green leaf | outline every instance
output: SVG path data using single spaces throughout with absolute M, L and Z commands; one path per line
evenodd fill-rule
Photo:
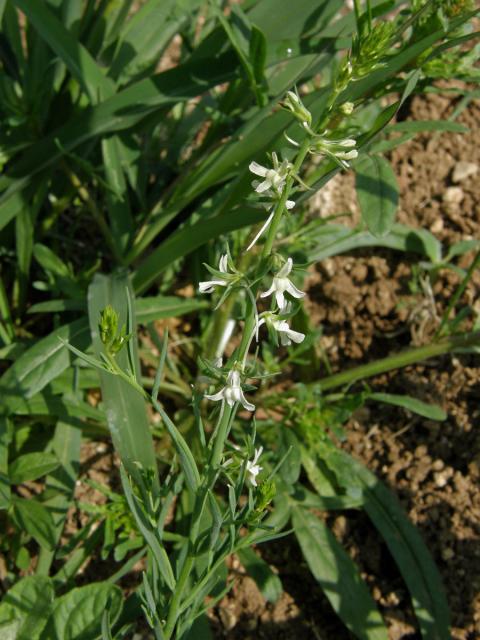
M 122 593 L 120 588 L 107 582 L 100 582 L 73 589 L 63 596 L 56 600 L 51 618 L 46 629 L 45 640 L 96 640 L 101 637 L 101 624 L 103 611 L 108 608 L 111 623 L 114 624 L 122 609 Z
M 45 3 L 32 3 L 27 0 L 13 0 L 14 4 L 24 13 L 45 41 L 66 65 L 72 74 L 84 89 L 92 103 L 98 102 L 100 98 L 109 97 L 113 92 L 113 83 L 108 79 L 83 45 L 73 38 L 71 34 L 48 8 Z
M 294 485 L 298 480 L 301 469 L 301 457 L 299 443 L 292 429 L 286 428 L 282 428 L 280 434 L 280 439 L 279 458 L 286 456 L 280 468 L 279 473 L 284 482 L 289 485 Z
M 250 548 L 240 549 L 238 555 L 240 560 L 247 572 L 256 582 L 262 594 L 267 601 L 273 603 L 277 601 L 283 592 L 283 587 L 280 578 L 275 574 L 267 563 Z
M 384 132 L 388 133 L 393 131 L 407 133 L 414 133 L 428 131 L 436 131 L 462 133 L 466 133 L 469 131 L 468 127 L 459 123 L 440 120 L 428 120 L 426 121 L 405 121 L 396 123 L 389 126 Z
M 185 476 L 186 483 L 191 492 L 195 495 L 198 490 L 200 485 L 200 477 L 196 463 L 192 453 L 181 433 L 170 419 L 156 399 L 152 398 L 153 405 L 160 414 L 167 431 L 172 439 L 174 446 L 179 457 L 181 466 Z
M 54 597 L 54 591 L 52 582 L 49 577 L 35 576 L 27 576 L 18 581 L 6 594 L 0 604 L 0 635 L 3 640 L 38 640 L 46 624 L 50 614 Z
M 147 289 L 170 264 L 178 258 L 189 254 L 210 240 L 230 231 L 254 224 L 265 218 L 264 212 L 256 211 L 244 211 L 241 216 L 223 215 L 210 220 L 201 220 L 193 225 L 185 227 L 175 233 L 152 252 L 140 265 L 133 277 L 134 290 L 140 293 Z
M 292 510 L 292 519 L 294 530 L 306 561 L 313 575 L 323 589 L 333 608 L 352 633 L 361 640 L 388 640 L 388 633 L 374 601 L 360 575 L 357 567 L 329 529 L 322 521 L 305 509 L 295 506 Z
M 395 218 L 399 197 L 398 188 L 395 175 L 388 161 L 380 156 L 365 156 L 359 161 L 354 164 L 356 175 L 356 189 L 362 217 L 371 233 L 377 237 L 384 237 L 391 231 Z
M 33 254 L 38 263 L 40 264 L 47 273 L 51 273 L 57 276 L 67 278 L 71 276 L 70 270 L 66 264 L 48 247 L 42 244 L 36 243 L 33 248 Z
M 52 443 L 54 453 L 59 463 L 57 467 L 46 479 L 45 498 L 45 503 L 51 511 L 54 524 L 54 534 L 57 545 L 61 536 L 69 507 L 71 506 L 80 466 L 80 452 L 82 433 L 80 429 L 64 422 L 57 422 Z M 38 575 L 48 575 L 54 557 L 52 552 L 41 549 L 36 569 Z
M 41 313 L 54 313 L 66 311 L 86 311 L 87 307 L 85 300 L 77 300 L 59 299 L 57 300 L 50 300 L 33 304 L 27 311 L 28 314 Z
M 447 416 L 446 412 L 438 406 L 426 403 L 423 402 L 415 398 L 408 396 L 385 393 L 378 393 L 369 393 L 367 397 L 370 399 L 392 405 L 402 407 L 412 412 L 432 420 L 442 421 L 446 420 Z
M 0 198 L 0 227 L 13 217 L 10 199 L 14 197 L 15 211 L 19 210 L 23 203 L 14 195 L 21 189 L 30 184 L 33 175 L 57 162 L 67 151 L 71 151 L 83 143 L 100 135 L 124 130 L 134 126 L 148 115 L 167 106 L 190 99 L 216 85 L 229 80 L 235 69 L 235 58 L 231 52 L 221 56 L 215 57 L 211 64 L 206 65 L 204 60 L 184 64 L 133 84 L 110 98 L 78 115 L 50 135 L 26 148 L 20 160 L 12 165 L 11 175 L 16 175 L 15 179 L 4 177 L 0 178 L 0 191 L 4 192 Z
M 156 296 L 154 297 L 143 297 L 136 299 L 136 315 L 138 324 L 147 324 L 156 320 L 184 315 L 210 306 L 209 302 L 192 298 L 188 299 L 175 296 Z
M 307 253 L 308 262 L 317 262 L 331 256 L 342 254 L 359 248 L 380 246 L 396 250 L 415 253 L 426 257 L 433 263 L 439 263 L 442 258 L 442 247 L 439 241 L 426 229 L 415 229 L 399 224 L 394 224 L 390 233 L 382 237 L 377 237 L 370 233 L 359 228 L 354 229 L 340 224 L 326 224 L 321 226 L 315 231 L 309 231 L 309 238 L 313 247 Z
M 429 552 L 418 531 L 409 520 L 396 497 L 380 480 L 358 461 L 339 449 L 332 443 L 325 440 L 316 444 L 316 448 L 322 458 L 336 475 L 338 482 L 345 488 L 356 486 L 362 489 L 364 500 L 364 508 L 384 539 L 410 592 L 412 602 L 422 635 L 425 640 L 450 640 L 450 617 L 448 603 L 445 596 L 441 577 Z
M 9 508 L 11 495 L 10 482 L 8 474 L 8 447 L 10 438 L 9 436 L 8 419 L 4 416 L 0 416 L 0 510 L 7 509 Z
M 51 472 L 59 466 L 59 462 L 56 456 L 50 453 L 44 452 L 26 453 L 19 457 L 12 462 L 9 467 L 9 473 L 11 484 L 20 484 L 24 482 L 35 480 Z
M 120 469 L 123 488 L 127 502 L 140 532 L 144 538 L 158 566 L 159 572 L 169 589 L 174 592 L 176 583 L 175 578 L 169 558 L 159 538 L 159 534 L 158 529 L 152 529 L 152 524 L 145 514 L 144 509 L 139 506 L 138 502 L 138 498 L 134 495 L 130 481 L 123 467 Z
M 156 462 L 152 438 L 147 417 L 145 402 L 141 394 L 126 381 L 115 375 L 105 372 L 100 372 L 102 394 L 107 421 L 115 447 L 130 474 L 137 478 L 138 462 L 144 470 L 153 469 L 156 475 Z M 130 286 L 128 276 L 124 273 L 109 275 L 97 274 L 89 288 L 88 299 L 90 328 L 95 355 L 99 359 L 104 350 L 100 337 L 98 326 L 101 312 L 107 305 L 111 305 L 119 316 L 119 327 L 127 325 L 128 313 L 127 292 Z M 137 348 L 135 318 L 133 320 L 131 344 L 134 351 L 134 373 L 137 379 L 141 379 Z M 115 357 L 123 372 L 130 369 L 128 351 L 125 347 Z
M 3 375 L 0 379 L 0 389 L 2 397 L 2 401 L 9 411 L 13 413 L 28 400 L 41 390 L 57 376 L 70 366 L 72 356 L 67 348 L 62 344 L 61 340 L 68 342 L 81 349 L 85 349 L 90 341 L 87 322 L 84 318 L 60 327 L 25 351 Z
M 36 500 L 32 499 L 26 499 L 12 496 L 13 513 L 12 514 L 17 526 L 33 537 L 40 546 L 52 550 L 56 543 L 53 519 L 49 510 L 42 504 Z

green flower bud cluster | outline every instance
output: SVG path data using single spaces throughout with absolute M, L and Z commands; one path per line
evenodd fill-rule
M 125 326 L 124 324 L 118 334 L 119 319 L 118 315 L 111 305 L 107 305 L 101 313 L 99 325 L 100 338 L 105 347 L 107 352 L 111 354 L 115 354 L 119 352 L 131 337 L 131 334 L 127 335 Z
M 267 480 L 258 485 L 256 496 L 256 505 L 254 511 L 251 512 L 249 516 L 249 521 L 253 524 L 259 520 L 264 516 L 264 513 L 275 497 L 276 493 L 276 486 L 274 480 Z
M 359 79 L 367 75 L 380 66 L 380 59 L 384 56 L 390 45 L 395 28 L 395 22 L 377 22 L 369 33 L 365 34 L 354 40 L 352 48 L 352 79 Z

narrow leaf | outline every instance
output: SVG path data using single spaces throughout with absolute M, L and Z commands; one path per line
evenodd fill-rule
M 293 514 L 292 519 L 294 530 L 305 558 L 312 573 L 321 586 L 335 611 L 354 635 L 361 640 L 388 640 L 388 633 L 374 601 L 360 575 L 357 567 L 335 537 L 324 523 L 308 511 L 296 506 L 292 510 Z
M 446 412 L 437 405 L 428 404 L 410 396 L 399 395 L 386 393 L 372 393 L 367 396 L 373 400 L 396 406 L 402 407 L 412 412 L 432 420 L 442 421 L 446 420 L 447 416 Z

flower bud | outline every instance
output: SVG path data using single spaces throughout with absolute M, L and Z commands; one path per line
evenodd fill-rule
M 339 108 L 340 111 L 345 115 L 349 115 L 353 112 L 354 108 L 354 103 L 352 102 L 344 102 Z
M 114 340 L 116 336 L 118 328 L 118 322 L 119 320 L 118 315 L 111 305 L 109 305 L 102 310 L 99 326 L 100 338 L 103 344 L 106 345 L 111 344 Z
M 287 109 L 291 111 L 297 120 L 298 119 L 302 124 L 306 124 L 310 128 L 312 121 L 312 116 L 310 112 L 304 105 L 300 98 L 296 93 L 292 91 L 288 91 L 282 106 Z

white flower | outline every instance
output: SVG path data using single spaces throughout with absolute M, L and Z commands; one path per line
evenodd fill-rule
M 228 373 L 226 386 L 214 395 L 205 395 L 205 398 L 214 401 L 225 401 L 232 408 L 236 402 L 241 403 L 244 408 L 249 411 L 255 411 L 255 406 L 247 401 L 243 393 L 241 386 L 241 380 L 239 370 L 233 369 Z
M 254 181 L 253 185 L 257 193 L 264 193 L 271 189 L 277 194 L 281 192 L 285 184 L 286 179 L 291 171 L 292 165 L 285 159 L 280 165 L 277 155 L 274 151 L 272 154 L 273 168 L 271 169 L 265 167 L 255 162 L 251 162 L 248 169 L 257 176 L 265 178 L 262 182 Z
M 274 277 L 270 289 L 267 291 L 262 293 L 260 297 L 264 298 L 274 293 L 279 309 L 283 312 L 286 308 L 286 301 L 284 295 L 286 291 L 295 298 L 299 299 L 304 297 L 305 293 L 300 291 L 288 278 L 293 266 L 293 261 L 289 257 L 287 261 Z
M 298 344 L 302 342 L 305 338 L 305 334 L 292 330 L 289 326 L 286 320 L 272 320 L 271 323 L 278 333 L 279 333 L 281 345 L 284 346 L 290 346 L 292 343 L 292 341 Z
M 351 160 L 358 157 L 358 151 L 354 148 L 356 145 L 356 140 L 349 138 L 339 139 L 335 140 L 326 138 L 321 135 L 316 138 L 309 150 L 312 153 L 317 153 L 326 155 L 336 160 L 345 168 L 349 167 L 347 160 Z
M 280 342 L 282 346 L 290 346 L 294 342 L 298 344 L 304 341 L 305 334 L 292 330 L 289 326 L 286 320 L 274 314 L 268 312 L 258 321 L 256 328 L 257 334 L 260 327 L 265 324 L 277 331 L 280 337 Z M 283 312 L 288 313 L 290 310 L 290 303 L 287 303 Z
M 247 462 L 246 467 L 246 471 L 248 475 L 248 480 L 252 486 L 257 487 L 257 483 L 256 478 L 257 476 L 264 467 L 259 466 L 258 463 L 259 458 L 263 451 L 263 447 L 259 447 L 261 448 L 255 450 L 254 456 L 253 460 Z
M 245 251 L 248 251 L 255 245 L 258 240 L 267 229 L 272 221 L 274 214 L 274 210 L 273 208 L 270 214 L 258 233 L 257 233 L 255 237 L 249 245 Z M 287 210 L 291 210 L 295 205 L 295 201 L 287 200 L 285 204 Z M 267 191 L 264 195 L 268 195 Z
M 228 280 L 218 278 L 210 281 L 204 281 L 199 283 L 199 293 L 209 293 L 213 292 L 216 286 L 228 286 Z M 218 271 L 222 273 L 228 273 L 228 255 L 224 253 L 221 257 L 219 261 L 219 267 Z

